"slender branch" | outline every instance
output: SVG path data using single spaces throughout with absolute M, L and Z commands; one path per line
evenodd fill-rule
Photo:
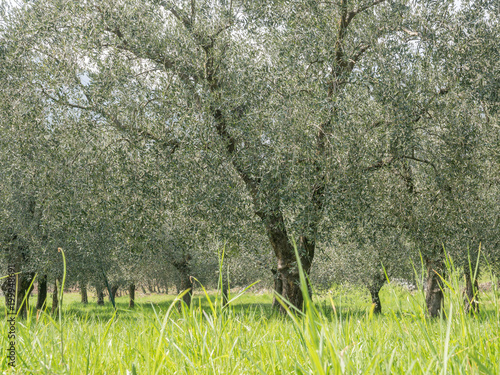
M 168 140 L 163 139 L 146 130 L 147 129 L 135 130 L 130 127 L 126 126 L 115 116 L 109 113 L 102 108 L 100 108 L 96 105 L 88 107 L 75 104 L 63 99 L 55 97 L 51 95 L 42 87 L 41 89 L 43 94 L 48 98 L 58 104 L 72 108 L 79 109 L 87 111 L 91 111 L 97 113 L 111 121 L 115 129 L 126 133 L 135 132 L 137 136 L 144 138 L 150 139 L 154 141 L 167 146 L 171 148 L 171 154 L 180 146 L 180 142 L 174 139 Z M 90 103 L 92 102 L 87 94 L 85 93 L 87 99 Z
M 376 0 L 371 3 L 361 7 L 353 11 L 349 12 L 349 14 L 347 18 L 347 23 L 346 28 L 355 16 L 374 6 L 385 1 L 386 0 Z
M 375 163 L 368 167 L 364 168 L 365 173 L 366 172 L 369 172 L 377 170 L 387 166 L 391 164 L 396 160 L 398 159 L 393 156 L 391 156 L 391 157 L 383 159 L 381 159 Z
M 57 103 L 60 104 L 74 108 L 84 110 L 92 110 L 92 108 L 83 106 L 66 101 L 65 100 L 56 98 L 52 96 L 42 87 L 41 89 L 43 94 L 48 98 Z
M 412 160 L 423 163 L 430 165 L 437 173 L 437 168 L 434 163 L 433 163 L 430 161 L 425 159 L 421 159 L 413 156 L 409 156 L 403 155 L 405 156 L 401 156 L 402 158 Z

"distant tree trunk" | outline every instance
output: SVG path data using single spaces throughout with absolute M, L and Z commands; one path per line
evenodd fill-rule
M 273 274 L 273 279 L 274 283 L 273 287 L 274 291 L 273 297 L 272 308 L 275 310 L 279 310 L 280 306 L 280 304 L 277 297 L 278 295 L 281 296 L 282 294 L 282 281 L 280 276 L 278 273 L 276 268 L 270 269 Z
M 42 310 L 46 307 L 47 295 L 47 275 L 42 275 L 38 281 L 38 290 L 37 303 L 37 307 L 36 305 L 37 310 Z
M 192 295 L 194 285 L 190 276 L 190 268 L 189 261 L 192 259 L 188 253 L 182 260 L 173 262 L 174 267 L 176 268 L 179 273 L 179 280 L 178 289 L 181 293 L 187 290 L 189 290 L 182 298 L 184 302 L 188 307 L 191 305 Z
M 27 318 L 27 312 L 29 308 L 29 298 L 33 288 L 32 282 L 34 277 L 34 273 L 27 273 L 23 272 L 18 275 L 17 284 L 17 296 L 16 311 L 18 312 L 18 316 L 22 317 L 23 319 Z
M 83 282 L 80 286 L 81 302 L 83 304 L 88 304 L 88 300 L 87 285 L 84 283 Z
M 475 269 L 470 269 L 468 265 L 465 268 L 465 276 L 466 284 L 464 292 L 463 291 L 464 297 L 464 311 L 468 314 L 472 314 L 472 312 L 479 312 L 479 304 L 478 297 L 479 293 L 478 276 L 479 272 L 474 276 Z
M 129 306 L 130 308 L 134 308 L 135 306 L 135 288 L 136 290 L 135 283 L 134 285 L 133 283 L 129 285 Z
M 23 319 L 27 317 L 27 312 L 29 308 L 29 298 L 31 293 L 33 289 L 32 282 L 35 274 L 33 273 L 20 272 L 21 264 L 15 264 L 11 267 L 17 275 L 13 277 L 15 277 L 15 287 L 17 292 L 15 297 L 16 299 L 16 311 L 19 317 L 23 318 Z M 2 284 L 1 288 L 4 294 L 6 301 L 6 305 L 9 303 L 7 302 L 9 291 L 9 278 L 6 278 Z
M 222 266 L 221 271 L 222 272 L 221 279 L 221 284 L 222 302 L 222 306 L 226 306 L 228 304 L 229 300 L 229 289 L 230 287 L 227 273 L 228 271 L 227 267 Z
M 384 275 L 380 274 L 373 277 L 375 278 L 369 283 L 368 287 L 371 297 L 372 305 L 374 305 L 374 309 L 373 310 L 374 314 L 380 314 L 382 311 L 381 301 L 380 300 L 379 293 L 386 280 Z
M 146 288 L 145 290 L 143 283 L 142 285 L 141 283 L 141 289 L 143 293 L 143 294 L 147 294 Z
M 109 296 L 110 302 L 114 301 L 116 297 L 119 286 L 115 284 L 116 285 L 111 286 L 110 290 L 111 294 Z
M 443 292 L 444 284 L 442 280 L 445 276 L 445 269 L 442 257 L 438 259 L 434 260 L 427 259 L 427 273 L 426 290 L 426 303 L 429 316 L 434 317 L 440 316 L 441 309 L 444 303 L 444 296 Z
M 54 281 L 54 287 L 52 295 L 52 314 L 56 315 L 58 312 L 58 308 L 59 308 L 58 304 L 59 300 L 58 294 L 57 277 Z
M 104 305 L 104 295 L 103 288 L 102 286 L 98 286 L 97 288 L 96 286 L 97 300 L 97 305 L 100 306 Z

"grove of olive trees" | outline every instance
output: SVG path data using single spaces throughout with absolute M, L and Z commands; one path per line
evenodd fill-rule
M 106 289 L 111 299 L 119 288 L 130 290 L 132 307 L 135 289 L 152 283 L 164 289 L 193 290 L 198 282 L 208 286 L 247 285 L 260 279 L 299 311 L 303 306 L 298 261 L 310 279 L 309 291 L 341 281 L 367 286 L 377 313 L 382 311 L 378 293 L 388 278 L 414 279 L 416 267 L 424 267 L 427 310 L 430 316 L 439 316 L 443 300 L 446 254 L 455 259 L 465 274 L 464 308 L 477 310 L 478 277 L 484 265 L 499 270 L 500 136 L 498 102 L 500 75 L 498 6 L 492 1 L 455 2 L 399 1 L 304 1 L 192 0 L 110 1 L 36 0 L 3 9 L 0 36 L 0 167 L 0 240 L 2 268 L 12 264 L 20 274 L 18 302 L 31 293 L 33 279 L 37 274 L 40 309 L 45 304 L 47 284 L 56 288 L 62 276 L 62 262 L 56 248 L 66 249 L 69 285 L 79 286 L 87 303 L 87 287 L 95 288 L 101 302 Z M 275 303 L 276 308 L 285 313 L 285 305 Z M 183 296 L 189 306 L 191 292 Z

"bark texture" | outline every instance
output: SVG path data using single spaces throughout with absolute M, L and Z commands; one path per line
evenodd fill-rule
M 87 286 L 86 284 L 82 284 L 80 287 L 81 301 L 82 304 L 88 304 L 88 295 Z
M 281 296 L 282 294 L 283 285 L 282 282 L 281 277 L 278 273 L 276 268 L 274 268 L 270 271 L 273 273 L 274 285 L 274 292 L 273 297 L 272 308 L 275 310 L 279 310 L 280 306 L 280 304 L 278 301 L 277 295 Z
M 174 267 L 178 270 L 179 276 L 178 291 L 181 293 L 187 290 L 189 291 L 182 297 L 183 302 L 189 307 L 191 305 L 192 295 L 194 284 L 190 275 L 191 271 L 189 261 L 190 263 L 191 258 L 188 254 L 181 260 L 173 262 Z
M 426 290 L 425 288 L 426 296 L 426 304 L 428 313 L 430 317 L 436 317 L 440 316 L 441 311 L 444 301 L 444 296 L 443 292 L 444 284 L 441 278 L 444 278 L 444 264 L 442 258 L 435 260 L 427 259 L 427 273 Z
M 134 308 L 135 306 L 135 292 L 136 288 L 135 284 L 130 284 L 128 289 L 129 293 L 129 306 L 130 308 Z
M 47 295 L 47 275 L 43 275 L 38 281 L 38 290 L 37 303 L 37 307 L 36 305 L 37 310 L 42 310 L 46 307 Z
M 379 293 L 381 289 L 385 283 L 386 279 L 385 280 L 385 275 L 381 274 L 375 276 L 373 280 L 369 283 L 368 287 L 371 297 L 372 305 L 374 305 L 374 311 L 373 309 L 374 314 L 380 314 L 382 311 L 382 307 L 380 298 Z
M 98 287 L 96 287 L 97 299 L 97 305 L 101 306 L 104 305 L 104 292 L 102 287 L 100 286 Z
M 15 294 L 16 304 L 16 310 L 19 317 L 23 318 L 23 319 L 27 317 L 27 312 L 29 309 L 29 298 L 31 293 L 33 289 L 32 282 L 34 277 L 34 273 L 22 272 L 19 271 L 21 268 L 20 264 L 15 264 L 13 268 L 16 274 L 15 279 L 15 286 L 16 290 Z M 9 279 L 10 278 L 6 278 L 1 287 L 6 299 L 6 306 L 7 304 L 8 285 Z
M 111 294 L 109 296 L 110 302 L 114 301 L 116 297 L 119 287 L 118 285 L 114 285 L 110 287 Z
M 57 279 L 55 279 L 54 283 L 54 287 L 52 295 L 52 314 L 56 315 L 58 312 L 59 305 L 58 288 L 57 283 Z
M 266 226 L 267 234 L 273 248 L 276 257 L 278 261 L 277 272 L 277 277 L 281 282 L 281 294 L 286 301 L 299 310 L 302 310 L 304 300 L 300 285 L 300 276 L 295 251 L 293 246 L 290 242 L 286 230 L 283 217 L 281 213 L 277 213 L 273 215 L 267 214 L 261 216 Z M 306 277 L 308 276 L 311 266 L 315 248 L 315 243 L 304 236 L 299 238 L 298 249 L 299 258 Z M 286 313 L 286 309 L 280 303 L 277 308 L 282 314 Z M 308 290 L 311 290 L 308 284 Z
M 468 314 L 476 313 L 479 312 L 479 302 L 478 297 L 479 291 L 479 287 L 477 273 L 475 278 L 474 275 L 474 270 L 470 271 L 467 267 L 465 274 L 466 285 L 463 292 L 464 298 L 464 311 Z

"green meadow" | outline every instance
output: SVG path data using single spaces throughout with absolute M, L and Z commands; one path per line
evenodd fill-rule
M 285 317 L 272 312 L 270 294 L 249 292 L 231 295 L 231 303 L 223 308 L 221 297 L 215 293 L 196 292 L 191 309 L 183 308 L 175 296 L 161 295 L 138 295 L 135 309 L 128 309 L 128 296 L 117 297 L 117 311 L 108 303 L 104 306 L 96 306 L 94 297 L 87 305 L 82 305 L 76 292 L 65 294 L 61 316 L 32 310 L 26 320 L 18 320 L 16 326 L 16 343 L 17 365 L 11 369 L 3 356 L 0 367 L 4 374 L 395 374 L 495 374 L 500 372 L 500 315 L 496 289 L 480 293 L 480 312 L 474 315 L 465 315 L 463 309 L 459 282 L 446 288 L 446 301 L 441 318 L 431 319 L 426 316 L 423 292 L 411 292 L 390 284 L 381 290 L 383 313 L 377 316 L 372 313 L 368 297 L 364 291 L 339 287 L 322 296 L 315 297 L 314 304 L 307 300 L 304 313 L 290 313 Z M 0 348 L 7 347 L 7 320 L 1 319 Z

